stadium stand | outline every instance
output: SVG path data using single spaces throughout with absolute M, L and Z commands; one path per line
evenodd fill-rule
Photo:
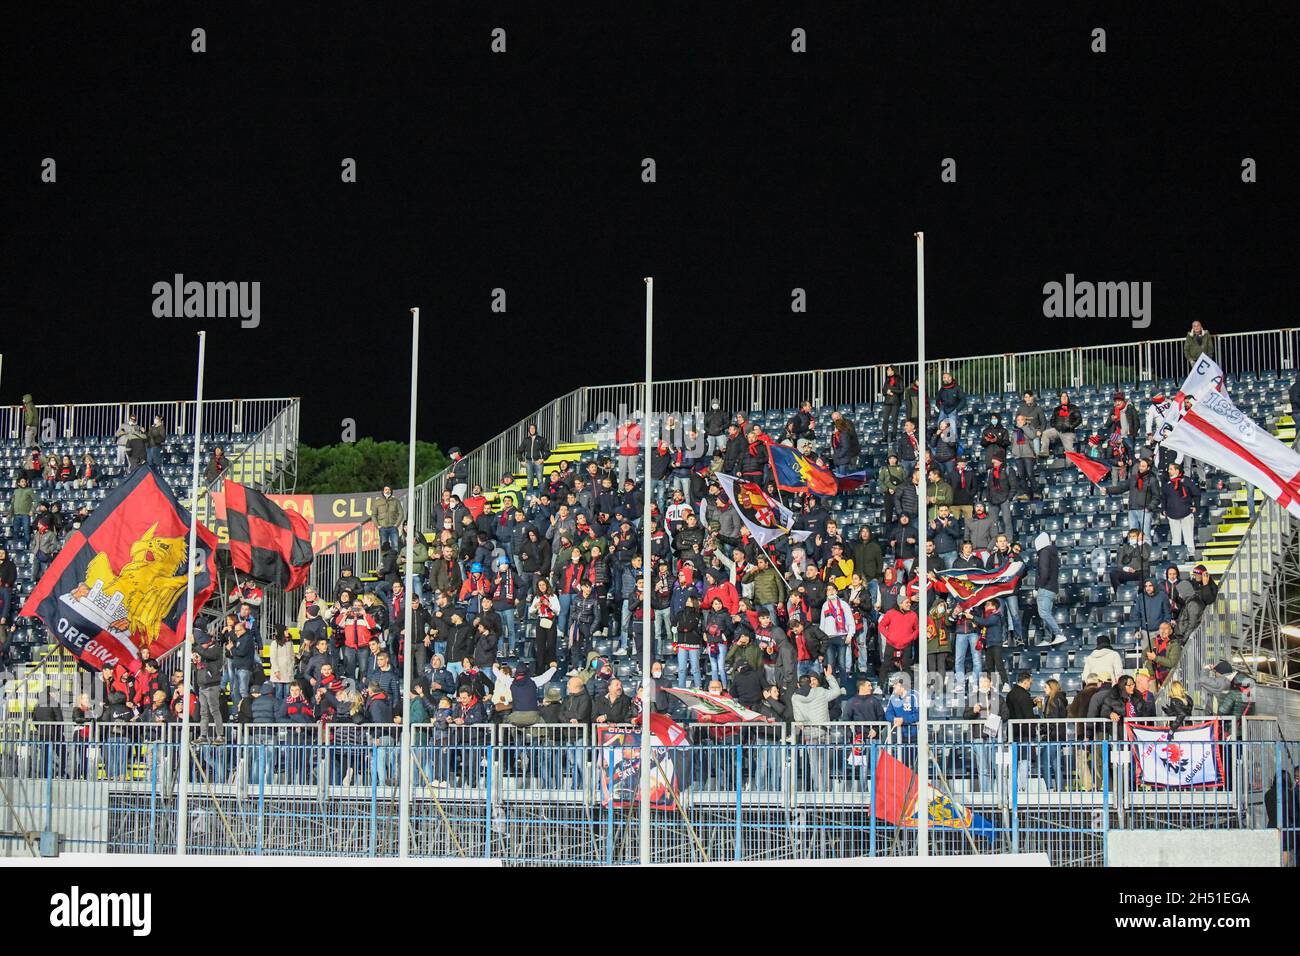
M 655 710 L 674 720 L 682 739 L 662 742 L 663 816 L 655 822 L 656 859 L 769 859 L 915 853 L 915 832 L 874 812 L 870 794 L 917 763 L 914 691 L 891 687 L 898 668 L 883 635 L 912 562 L 897 518 L 908 510 L 906 475 L 891 497 L 890 457 L 904 450 L 910 365 L 888 367 L 664 384 L 655 405 L 685 408 L 656 465 L 657 541 L 667 580 L 640 617 L 631 572 L 640 514 L 641 487 L 617 488 L 624 423 L 637 386 L 596 387 L 564 396 L 424 484 L 401 510 L 419 536 L 413 699 L 413 855 L 489 855 L 515 862 L 622 862 L 634 857 L 635 818 L 614 753 L 641 705 L 638 641 L 647 628 L 655 638 Z M 930 368 L 931 431 L 947 410 L 960 438 L 950 457 L 928 436 L 927 448 L 951 491 L 956 457 L 968 462 L 974 495 L 952 501 L 956 546 L 970 540 L 978 567 L 995 570 L 1018 556 L 1025 563 L 1015 590 L 997 605 L 1013 622 L 1000 656 L 976 650 L 960 684 L 951 664 L 959 621 L 945 617 L 930 655 L 931 770 L 959 822 L 931 837 L 944 853 L 1041 849 L 1059 864 L 1102 864 L 1110 826 L 1240 828 L 1261 824 L 1269 789 L 1294 762 L 1276 722 L 1251 710 L 1251 676 L 1241 659 L 1207 677 L 1187 671 L 1156 638 L 1155 612 L 1188 646 L 1265 500 L 1234 478 L 1188 460 L 1175 484 L 1167 451 L 1145 447 L 1147 400 L 1181 385 L 1180 341 L 1132 346 L 1141 359 L 1035 356 L 942 361 Z M 367 542 L 362 524 L 316 555 L 306 596 L 267 588 L 246 603 L 256 647 L 248 697 L 226 666 L 220 675 L 228 726 L 199 728 L 194 784 L 208 791 L 193 841 L 198 853 L 256 844 L 258 853 L 394 854 L 402 660 L 399 554 Z M 167 851 L 155 801 L 175 788 L 179 673 L 168 661 L 156 683 L 114 675 L 104 700 L 43 702 L 53 663 L 9 702 L 0 770 L 19 779 L 87 779 L 103 783 L 104 822 L 69 821 L 72 842 L 122 852 Z M 1294 330 L 1281 331 L 1279 349 L 1252 351 L 1220 339 L 1236 406 L 1288 443 L 1295 441 Z M 712 497 L 715 471 L 752 469 L 759 484 L 795 511 L 795 529 L 814 532 L 799 548 L 782 538 L 767 553 L 803 592 L 787 599 L 755 566 L 761 553 Z M 1012 444 L 1028 382 L 1048 422 L 1064 389 L 1079 416 L 1072 447 L 1109 470 L 1095 485 L 1053 445 L 997 466 L 1023 478 L 1007 495 L 990 494 L 991 449 Z M 744 431 L 786 441 L 857 486 L 823 497 L 777 490 L 760 441 L 737 435 L 692 463 L 690 426 L 712 434 L 741 417 Z M 1195 787 L 1153 783 L 1121 728 L 1137 722 L 1158 728 L 1207 727 Z M 816 648 L 827 582 L 853 573 L 831 564 L 837 539 L 844 559 L 873 564 L 860 590 L 849 587 L 851 639 L 845 652 Z M 1139 457 L 1155 461 L 1141 570 L 1126 575 L 1121 553 L 1135 520 L 1130 479 Z M 1176 544 L 1161 501 L 1191 483 L 1191 536 Z M 740 609 L 713 619 L 689 608 L 708 588 Z M 1047 604 L 1037 595 L 1047 534 L 1059 565 Z M 112 439 L 102 435 L 58 446 L 109 457 Z M 185 482 L 185 449 L 168 443 L 163 467 Z M 528 460 L 530 423 L 541 433 L 540 468 Z M 23 450 L 11 441 L 4 450 L 11 485 Z M 1005 558 L 991 552 L 997 531 L 1014 550 Z M 881 401 L 896 384 L 899 410 L 892 417 Z M 756 613 L 765 604 L 775 612 L 776 634 Z M 864 527 L 882 551 L 857 548 Z M 740 705 L 773 722 L 737 720 Z M 215 623 L 222 645 L 238 620 Z M 223 431 L 206 437 L 205 446 L 238 438 Z M 738 548 L 750 574 L 725 561 Z M 1294 842 L 1295 809 L 1282 821 Z M 712 693 L 704 702 L 671 688 Z M 1158 592 L 1143 601 L 1143 578 Z M 34 792 L 15 806 L 38 807 Z

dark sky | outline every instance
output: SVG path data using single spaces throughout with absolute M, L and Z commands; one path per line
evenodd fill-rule
M 151 286 L 179 271 L 194 280 L 261 281 L 261 327 L 209 319 L 209 396 L 304 396 L 304 438 L 337 441 L 341 418 L 356 418 L 360 435 L 401 439 L 407 428 L 409 306 L 423 308 L 421 437 L 472 447 L 568 389 L 641 376 L 643 275 L 656 275 L 657 376 L 674 377 L 834 367 L 902 358 L 914 349 L 914 230 L 926 231 L 930 355 L 967 355 L 1132 340 L 1124 319 L 1044 321 L 1041 286 L 1072 271 L 1082 279 L 1153 282 L 1151 338 L 1183 335 L 1193 317 L 1222 332 L 1294 324 L 1295 19 L 1286 5 L 1086 4 L 606 4 L 605 9 L 533 3 L 172 4 L 44 5 L 8 23 L 2 43 L 6 133 L 3 158 L 5 282 L 0 283 L 1 402 L 31 390 L 44 402 L 185 398 L 193 392 L 194 319 L 154 319 Z M 791 288 L 807 289 L 808 314 L 790 314 Z M 190 53 L 190 29 L 206 28 L 208 53 Z M 358 160 L 358 183 L 339 182 L 342 158 Z M 492 55 L 489 32 L 505 27 L 509 52 Z M 57 184 L 38 181 L 44 156 L 57 159 Z M 1108 52 L 1090 53 L 1090 30 L 1106 28 Z M 640 182 L 641 158 L 656 159 L 658 183 Z M 958 182 L 940 183 L 942 158 L 956 158 Z M 1240 182 L 1244 156 L 1258 161 L 1258 183 Z M 792 28 L 807 30 L 808 53 L 790 52 Z M 508 313 L 490 312 L 492 288 L 507 290 Z

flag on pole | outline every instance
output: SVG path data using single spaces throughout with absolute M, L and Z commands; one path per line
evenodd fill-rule
M 755 483 L 739 479 L 719 472 L 716 476 L 724 492 L 735 507 L 745 526 L 761 547 L 788 533 L 794 541 L 801 541 L 811 535 L 811 531 L 791 531 L 795 518 L 788 508 L 770 497 Z
M 1226 395 L 1224 374 L 1220 366 L 1212 359 L 1205 356 L 1200 356 L 1172 401 L 1181 408 L 1185 398 L 1189 397 L 1196 401 L 1201 401 L 1211 392 L 1218 392 Z
M 1300 456 L 1238 409 L 1226 394 L 1211 390 L 1190 408 L 1185 408 L 1175 422 L 1162 425 L 1162 444 L 1194 458 L 1218 467 L 1258 488 L 1293 515 L 1300 518 Z
M 1103 462 L 1089 458 L 1085 455 L 1072 451 L 1065 451 L 1065 457 L 1079 469 L 1094 485 L 1099 485 L 1109 472 L 1109 467 Z
M 1221 768 L 1222 755 L 1217 722 L 1208 721 L 1200 724 L 1184 725 L 1175 730 L 1165 727 L 1125 723 L 1125 729 L 1129 739 L 1134 742 L 1134 784 L 1170 788 L 1220 788 L 1225 784 Z
M 789 446 L 769 442 L 767 448 L 776 486 L 782 491 L 799 493 L 806 492 L 822 495 L 836 495 L 840 488 L 832 472 Z
M 39 618 L 83 666 L 92 670 L 123 668 L 134 674 L 145 657 L 159 657 L 185 639 L 180 629 L 188 582 L 187 541 L 191 517 L 164 479 L 143 466 L 112 490 L 80 528 L 73 532 L 24 605 L 21 615 Z M 200 523 L 197 527 L 198 553 L 192 558 L 196 571 L 193 615 L 183 619 L 193 620 L 211 595 L 215 580 L 216 535 Z
M 276 584 L 287 592 L 303 586 L 308 578 L 312 561 L 311 533 L 306 519 L 295 511 L 285 510 L 257 490 L 226 480 L 222 497 L 229 534 L 230 553 L 234 567 L 256 579 Z
M 855 490 L 865 484 L 866 480 L 866 474 L 865 470 L 859 470 L 852 472 L 845 472 L 837 471 L 833 472 L 839 492 L 845 492 Z
M 956 599 L 961 610 L 968 610 L 990 600 L 1004 597 L 1015 592 L 1019 578 L 1024 568 L 1024 561 L 1008 561 L 998 569 L 985 571 L 969 569 L 947 569 L 934 572 L 934 590 L 948 594 Z
M 882 750 L 876 757 L 872 791 L 872 811 L 874 816 L 900 827 L 915 829 L 918 825 L 916 773 L 886 750 Z M 948 829 L 967 830 L 974 835 L 992 839 L 997 833 L 990 821 L 960 804 L 931 780 L 928 820 L 930 826 Z

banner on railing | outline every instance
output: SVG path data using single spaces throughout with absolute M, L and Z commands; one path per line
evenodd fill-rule
M 918 827 L 918 788 L 916 775 L 911 768 L 887 752 L 881 752 L 876 760 L 873 777 L 872 811 L 875 816 L 897 826 L 914 829 Z M 992 839 L 996 834 L 995 826 L 987 819 L 956 802 L 951 795 L 932 785 L 929 809 L 929 826 L 968 831 L 973 835 Z
M 641 730 L 638 724 L 634 727 L 623 726 L 611 727 L 597 726 L 597 742 L 600 748 L 598 762 L 602 807 L 626 808 L 634 806 L 640 802 Z M 688 763 L 684 756 L 690 744 L 684 728 L 664 715 L 655 712 L 651 717 L 650 807 L 655 810 L 676 810 L 678 795 L 687 782 Z
M 1217 720 L 1174 728 L 1125 723 L 1128 739 L 1134 742 L 1134 784 L 1165 788 L 1194 788 L 1215 789 L 1224 787 L 1219 726 Z

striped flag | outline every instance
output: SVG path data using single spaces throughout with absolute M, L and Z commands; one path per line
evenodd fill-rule
M 704 722 L 722 723 L 739 722 L 770 722 L 770 718 L 745 707 L 732 698 L 713 694 L 707 692 L 673 687 L 663 688 L 680 699 L 697 715 L 697 720 Z
M 986 571 L 969 569 L 947 569 L 934 572 L 934 589 L 948 594 L 957 600 L 960 610 L 968 610 L 987 601 L 1007 596 L 1014 593 L 1024 566 L 1024 561 L 1010 561 L 998 569 Z
M 226 479 L 224 483 L 224 499 L 232 562 L 235 568 L 259 580 L 279 585 L 286 592 L 303 586 L 307 582 L 313 555 L 309 525 L 298 512 L 284 510 L 264 494 Z
M 1260 489 L 1294 516 L 1300 517 L 1300 456 L 1238 409 L 1225 393 L 1210 390 L 1190 408 L 1185 407 L 1172 423 L 1167 416 L 1162 428 L 1162 444 L 1198 460 L 1214 465 Z
M 772 443 L 767 446 L 775 483 L 778 489 L 788 492 L 808 492 L 820 495 L 836 495 L 840 489 L 837 479 L 829 469 L 818 465 L 811 459 L 788 446 Z
M 788 508 L 769 496 L 755 483 L 739 479 L 719 472 L 716 476 L 724 492 L 731 501 L 742 521 L 759 545 L 763 547 L 785 534 L 790 534 L 793 540 L 800 541 L 808 537 L 812 531 L 791 531 L 794 517 Z
M 193 620 L 211 595 L 216 577 L 217 537 L 201 523 L 197 524 L 196 554 L 188 554 L 189 515 L 165 480 L 150 469 L 142 466 L 112 490 L 80 528 L 71 533 L 59 554 L 32 590 L 20 615 L 40 618 L 81 665 L 89 669 L 111 671 L 119 666 L 134 674 L 146 657 L 159 657 L 185 640 L 185 621 Z M 193 610 L 186 607 L 189 566 L 195 569 Z

